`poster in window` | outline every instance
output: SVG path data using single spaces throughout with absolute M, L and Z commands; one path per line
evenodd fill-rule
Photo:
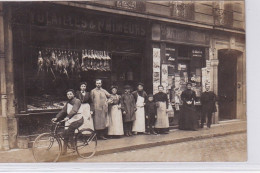
M 158 48 L 153 48 L 153 94 L 157 93 L 158 91 L 158 85 L 160 85 L 160 62 L 161 64 L 160 59 L 160 49 Z
M 162 64 L 162 85 L 164 86 L 164 90 L 166 91 L 168 87 L 168 65 L 166 64 Z

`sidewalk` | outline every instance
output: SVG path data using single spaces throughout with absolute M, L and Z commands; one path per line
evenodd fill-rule
M 196 140 L 215 137 L 233 134 L 246 132 L 246 121 L 232 120 L 234 121 L 230 121 L 222 122 L 219 124 L 213 125 L 211 129 L 208 130 L 205 128 L 198 131 L 183 131 L 175 129 L 171 130 L 169 134 L 163 135 L 139 135 L 131 137 L 125 137 L 118 139 L 112 139 L 104 141 L 98 141 L 98 145 L 96 155 L 108 154 L 112 153 L 132 150 L 145 148 L 164 145 Z M 16 149 L 8 151 L 0 151 L 0 162 L 35 162 L 32 154 L 31 149 Z M 67 161 L 71 159 L 77 158 L 77 154 L 70 154 L 72 155 L 67 155 L 61 158 L 60 161 Z

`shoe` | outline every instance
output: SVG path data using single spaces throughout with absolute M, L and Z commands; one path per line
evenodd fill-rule
M 131 134 L 136 135 L 137 135 L 137 132 L 134 132 Z
M 200 128 L 204 128 L 204 124 L 203 126 L 201 123 Z
M 103 136 L 100 136 L 99 139 L 103 140 L 107 140 L 107 138 Z
M 148 132 L 144 132 L 145 135 L 150 135 L 152 133 Z
M 130 132 L 127 134 L 130 136 L 134 135 Z
M 157 135 L 157 133 L 153 131 L 152 130 L 151 134 L 156 135 Z

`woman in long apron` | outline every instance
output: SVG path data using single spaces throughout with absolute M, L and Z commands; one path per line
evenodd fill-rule
M 142 83 L 138 83 L 137 90 L 138 91 L 134 91 L 133 94 L 136 101 L 136 109 L 137 109 L 135 113 L 136 114 L 136 118 L 133 124 L 132 130 L 134 134 L 141 133 L 145 133 L 145 108 L 144 110 L 145 103 L 147 100 L 147 95 L 145 91 L 143 89 L 143 85 Z
M 121 96 L 117 95 L 117 89 L 119 89 L 115 86 L 112 86 L 111 89 L 112 93 L 111 96 L 108 101 L 109 107 L 109 122 L 108 131 L 108 135 L 115 136 L 119 137 L 124 134 L 123 125 L 122 115 L 121 106 L 120 102 Z
M 162 85 L 159 85 L 158 88 L 159 92 L 158 93 L 154 95 L 154 99 L 156 103 L 157 109 L 157 117 L 155 125 L 155 130 L 156 128 L 157 133 L 162 134 L 167 134 L 169 131 L 169 119 L 167 113 L 168 103 L 168 99 L 167 94 L 163 92 L 164 88 Z
M 90 93 L 86 91 L 87 85 L 87 83 L 83 82 L 80 85 L 80 92 L 79 90 L 76 94 L 76 97 L 81 101 L 81 105 L 82 113 L 84 119 L 84 123 L 83 124 L 79 129 L 86 129 L 88 128 L 94 130 L 93 120 L 92 115 L 93 114 L 90 110 L 90 101 L 91 101 L 90 97 Z

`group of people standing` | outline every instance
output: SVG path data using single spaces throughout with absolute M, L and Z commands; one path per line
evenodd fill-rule
M 162 88 L 159 93 L 154 96 L 152 95 L 148 95 L 144 90 L 144 83 L 138 83 L 136 92 L 131 92 L 131 87 L 128 85 L 124 86 L 124 92 L 121 96 L 117 94 L 118 88 L 117 86 L 111 86 L 111 94 L 102 88 L 102 80 L 96 80 L 96 88 L 90 92 L 90 97 L 91 103 L 90 109 L 91 115 L 93 112 L 93 118 L 94 128 L 98 135 L 99 139 L 106 140 L 106 131 L 108 136 L 119 137 L 123 135 L 128 136 L 135 135 L 139 133 L 156 134 L 154 127 L 160 134 L 163 130 L 163 133 L 168 132 L 162 129 L 169 129 L 169 123 L 168 118 L 166 114 L 166 107 L 168 102 L 167 95 L 163 91 L 163 87 L 159 85 L 159 88 Z
M 138 83 L 136 91 L 131 92 L 131 87 L 128 85 L 124 86 L 124 92 L 121 96 L 117 92 L 119 87 L 115 86 L 110 86 L 111 93 L 102 88 L 102 80 L 96 79 L 96 88 L 95 88 L 89 92 L 86 91 L 87 87 L 87 83 L 84 82 L 80 84 L 80 90 L 76 92 L 70 88 L 67 93 L 68 102 L 60 112 L 51 120 L 56 122 L 63 119 L 65 120 L 64 146 L 64 150 L 66 153 L 68 142 L 73 135 L 74 131 L 78 128 L 81 129 L 88 128 L 96 131 L 99 139 L 106 140 L 107 135 L 115 137 L 119 137 L 123 135 L 130 136 L 140 133 L 151 134 L 167 134 L 169 131 L 169 119 L 167 113 L 168 105 L 168 98 L 166 93 L 164 93 L 164 88 L 161 84 L 158 87 L 159 92 L 154 95 L 150 94 L 148 96 L 144 89 L 144 83 Z M 187 89 L 182 94 L 183 105 L 179 122 L 179 128 L 183 130 L 197 130 L 197 125 L 196 111 L 194 108 L 194 102 L 196 97 L 195 93 L 191 88 L 191 84 L 187 83 Z M 211 120 L 212 112 L 215 112 L 215 95 L 213 92 L 209 92 L 209 87 L 206 87 L 206 92 L 202 94 L 201 100 L 202 104 L 207 106 L 203 109 L 203 116 L 201 123 L 202 128 L 205 120 L 204 116 L 207 116 Z M 210 127 L 211 121 L 208 122 L 208 127 Z

